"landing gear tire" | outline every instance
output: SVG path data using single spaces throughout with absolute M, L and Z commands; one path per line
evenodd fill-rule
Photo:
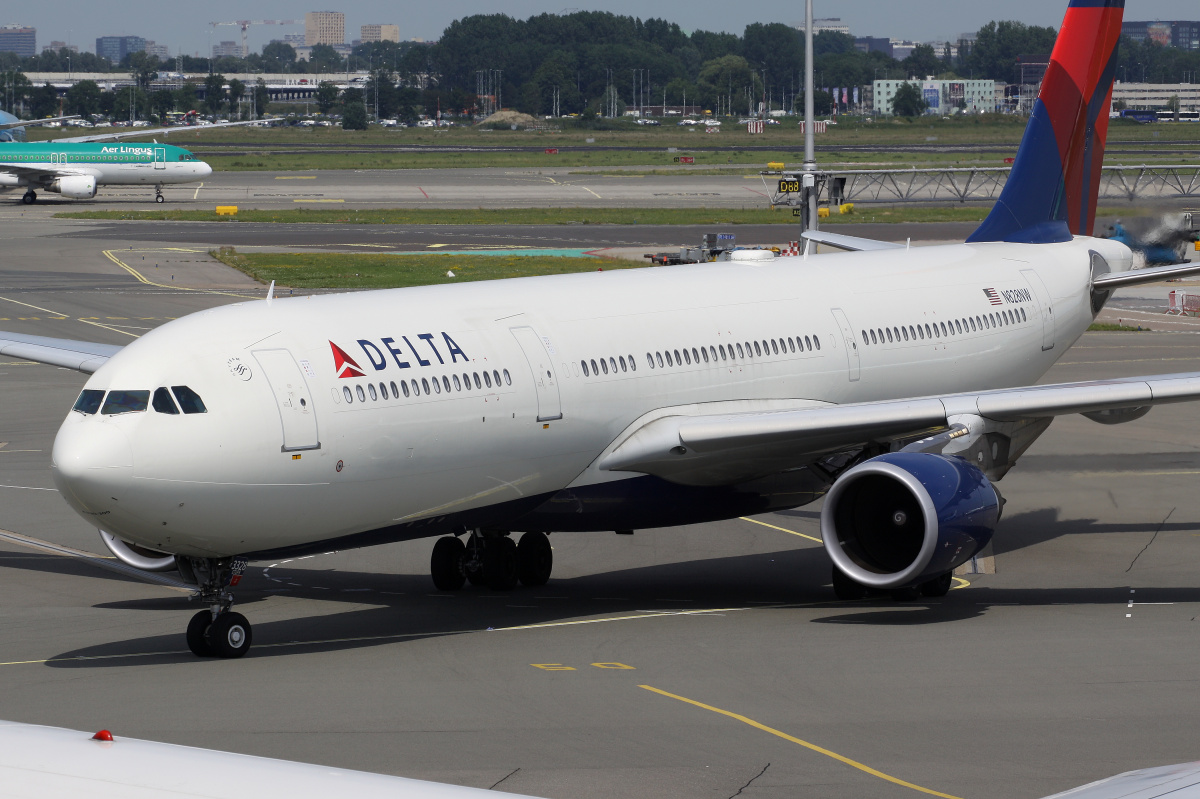
M 22 203 L 28 205 L 32 204 L 36 202 L 37 196 L 35 192 L 31 191 L 27 191 L 22 197 Z
M 510 537 L 504 536 L 487 541 L 483 554 L 483 574 L 485 582 L 490 589 L 500 591 L 512 590 L 518 582 L 518 558 L 517 547 Z
M 155 201 L 157 203 L 164 203 L 165 201 L 165 197 L 161 194 L 156 194 Z
M 464 560 L 467 548 L 459 538 L 453 536 L 440 538 L 435 544 L 431 557 L 431 574 L 435 587 L 440 591 L 455 591 L 462 588 L 466 579 L 464 568 Z
M 835 595 L 839 600 L 848 601 L 857 601 L 867 597 L 868 589 L 842 572 L 835 566 L 832 570 L 832 584 Z
M 482 537 L 476 533 L 472 533 L 465 544 L 465 549 L 462 562 L 464 574 L 467 580 L 472 586 L 479 587 L 487 586 L 483 566 L 483 554 L 485 547 Z
M 922 596 L 932 598 L 943 597 L 947 595 L 953 584 L 953 572 L 948 572 L 938 577 L 923 583 L 918 588 Z
M 220 614 L 210 625 L 205 637 L 216 656 L 225 659 L 240 658 L 249 651 L 252 640 L 252 631 L 249 622 L 242 614 L 230 611 Z
M 553 551 L 547 536 L 540 532 L 526 532 L 521 538 L 517 547 L 518 579 L 524 586 L 535 587 L 544 586 L 551 576 L 553 565 Z
M 207 638 L 207 634 L 212 621 L 211 611 L 203 610 L 193 616 L 188 625 L 186 634 L 188 647 L 197 657 L 215 657 L 215 653 Z

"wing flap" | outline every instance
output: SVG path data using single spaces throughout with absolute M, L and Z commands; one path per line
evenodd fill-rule
M 9 356 L 74 370 L 89 374 L 93 373 L 120 350 L 121 346 L 73 340 L 0 332 L 0 355 Z

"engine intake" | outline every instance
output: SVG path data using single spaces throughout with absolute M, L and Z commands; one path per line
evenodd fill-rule
M 929 453 L 897 452 L 870 459 L 841 475 L 826 496 L 821 519 L 823 543 L 836 567 L 861 585 L 884 590 L 914 586 L 952 570 L 981 550 L 990 540 L 1000 515 L 1000 498 L 984 474 L 966 460 Z

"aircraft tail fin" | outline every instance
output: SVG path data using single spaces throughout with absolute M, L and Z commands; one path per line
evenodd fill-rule
M 1073 235 L 1091 236 L 1093 229 L 1125 0 L 1070 0 L 1046 73 L 1007 182 L 995 206 L 980 227 L 968 238 L 969 242 L 1004 241 L 1034 243 L 1069 241 Z

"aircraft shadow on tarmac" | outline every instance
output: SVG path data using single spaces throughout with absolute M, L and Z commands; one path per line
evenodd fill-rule
M 978 618 L 996 605 L 1122 605 L 1129 596 L 1111 584 L 1094 588 L 1042 587 L 997 588 L 982 586 L 950 593 L 946 598 L 897 602 L 885 594 L 857 602 L 836 602 L 828 589 L 830 563 L 824 550 L 813 545 L 798 549 L 684 561 L 553 579 L 547 586 L 499 592 L 468 586 L 458 593 L 437 593 L 426 574 L 365 573 L 314 568 L 273 568 L 268 578 L 261 567 L 252 566 L 237 591 L 237 607 L 255 622 L 254 658 L 357 649 L 449 635 L 481 634 L 526 625 L 546 625 L 598 617 L 698 611 L 713 608 L 772 608 L 800 611 L 798 622 L 900 626 L 954 623 Z M 1189 524 L 1106 524 L 1093 520 L 1057 520 L 1057 510 L 1044 509 L 1004 519 L 996 550 L 1002 554 L 1071 534 L 1146 532 L 1147 542 L 1154 531 L 1196 529 Z M 49 659 L 53 668 L 107 668 L 142 663 L 192 662 L 181 632 L 116 641 L 66 652 Z M 0 553 L 0 567 L 126 582 L 126 578 L 98 570 L 85 563 L 59 557 Z M 199 607 L 178 596 L 99 602 L 94 608 L 172 614 L 181 624 Z M 272 595 L 314 601 L 308 616 L 281 620 L 262 619 L 270 607 L 261 603 Z M 1200 602 L 1200 586 L 1147 588 L 1155 602 Z M 328 612 L 332 603 L 353 604 L 352 610 Z

